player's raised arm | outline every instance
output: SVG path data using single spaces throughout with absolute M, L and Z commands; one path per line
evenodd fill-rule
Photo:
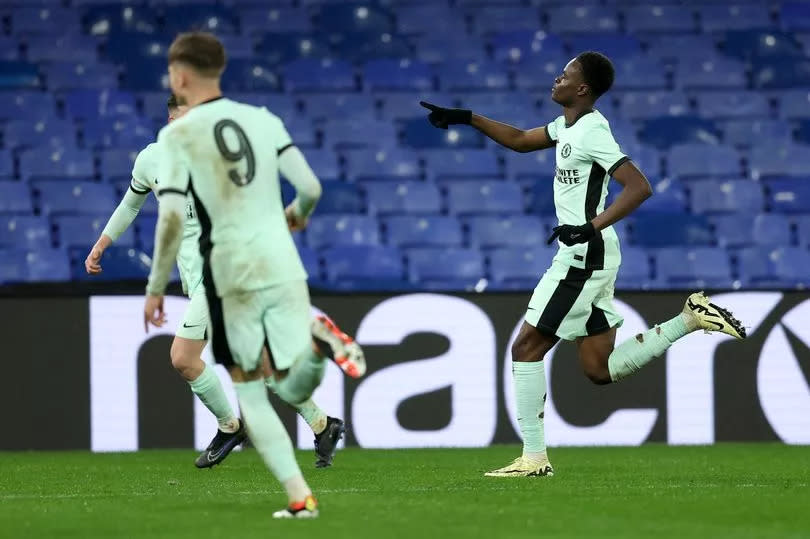
M 501 145 L 521 153 L 529 152 L 553 147 L 557 143 L 550 135 L 546 127 L 541 127 L 525 130 L 475 114 L 471 110 L 444 108 L 422 101 L 421 105 L 431 111 L 427 118 L 433 126 L 443 129 L 447 129 L 448 125 L 463 124 L 470 125 Z

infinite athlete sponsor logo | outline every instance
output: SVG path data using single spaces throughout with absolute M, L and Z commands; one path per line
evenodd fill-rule
M 556 180 L 561 183 L 566 184 L 578 184 L 582 181 L 579 173 L 579 169 L 564 169 L 556 168 Z

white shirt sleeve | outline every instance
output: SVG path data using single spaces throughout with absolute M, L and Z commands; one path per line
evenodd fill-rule
M 604 125 L 598 125 L 589 131 L 585 139 L 586 142 L 585 151 L 590 158 L 599 165 L 611 175 L 615 170 L 619 166 L 629 159 L 621 150 L 608 127 Z
M 558 119 L 556 119 L 551 122 L 545 126 L 546 133 L 549 138 L 556 143 L 558 139 L 557 128 L 557 123 Z

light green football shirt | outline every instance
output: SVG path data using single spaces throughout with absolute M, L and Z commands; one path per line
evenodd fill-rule
M 264 108 L 240 103 L 221 97 L 193 107 L 187 114 L 163 128 L 158 137 L 159 144 L 165 145 L 160 176 L 168 179 L 159 186 L 158 193 L 191 193 L 201 228 L 200 250 L 203 260 L 204 285 L 212 286 L 218 297 L 223 297 L 260 289 L 295 280 L 305 280 L 307 276 L 288 227 L 281 198 L 278 155 L 293 144 L 281 120 Z
M 556 144 L 556 168 L 554 182 L 554 201 L 559 224 L 582 225 L 591 220 L 604 210 L 610 175 L 629 158 L 622 153 L 611 132 L 608 121 L 599 111 L 593 110 L 581 116 L 571 125 L 567 125 L 563 115 L 546 126 L 547 134 Z M 621 261 L 619 241 L 616 233 L 612 227 L 606 227 L 586 244 L 579 244 L 569 247 L 559 241 L 559 250 L 554 259 L 573 267 L 593 270 L 618 268 Z
M 201 228 L 194 211 L 193 201 L 189 195 L 187 200 L 185 225 L 183 231 L 183 237 L 177 257 L 177 264 L 184 292 L 190 295 L 202 281 L 202 262 L 199 249 L 199 240 Z M 138 194 L 145 195 L 153 191 L 156 197 L 161 186 L 166 182 L 161 180 L 158 174 L 161 158 L 161 146 L 155 143 L 151 143 L 142 150 L 137 156 L 133 167 L 132 176 L 131 190 Z

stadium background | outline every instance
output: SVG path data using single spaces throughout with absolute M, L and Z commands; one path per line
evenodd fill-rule
M 465 126 L 441 132 L 428 125 L 418 100 L 469 107 L 485 115 L 525 127 L 543 125 L 559 114 L 548 95 L 553 78 L 578 50 L 602 49 L 618 68 L 615 88 L 598 103 L 620 144 L 649 177 L 657 194 L 619 228 L 625 262 L 618 277 L 621 291 L 655 289 L 655 293 L 619 295 L 648 325 L 670 316 L 686 289 L 732 290 L 760 321 L 751 341 L 722 348 L 708 338 L 688 350 L 710 369 L 712 427 L 703 408 L 693 411 L 702 439 L 671 438 L 671 393 L 690 384 L 672 381 L 673 353 L 628 384 L 622 396 L 589 386 L 576 374 L 572 348 L 560 348 L 551 380 L 566 422 L 581 427 L 604 425 L 609 409 L 659 410 L 650 431 L 627 444 L 649 440 L 700 443 L 743 438 L 808 443 L 810 337 L 798 322 L 808 297 L 800 291 L 810 280 L 810 2 L 639 2 L 419 1 L 127 2 L 1 1 L 0 68 L 0 306 L 7 387 L 0 400 L 31 415 L 23 437 L 3 438 L 2 449 L 92 447 L 92 342 L 101 333 L 121 342 L 114 360 L 137 366 L 137 443 L 126 448 L 196 445 L 192 397 L 168 366 L 168 338 L 144 344 L 138 324 L 92 325 L 92 306 L 98 295 L 137 293 L 148 269 L 157 207 L 152 197 L 130 230 L 105 255 L 102 282 L 89 282 L 82 262 L 127 185 L 134 157 L 165 121 L 165 50 L 176 32 L 193 27 L 210 29 L 224 40 L 231 60 L 224 79 L 225 95 L 268 107 L 282 118 L 325 186 L 325 196 L 309 229 L 295 237 L 318 293 L 314 302 L 354 333 L 376 304 L 422 292 L 479 292 L 461 297 L 493 323 L 494 350 L 467 354 L 491 372 L 468 403 L 452 401 L 465 378 L 418 391 L 381 423 L 430 434 L 465 418 L 463 407 L 491 403 L 495 429 L 476 444 L 518 440 L 508 412 L 503 367 L 508 340 L 532 287 L 555 253 L 543 243 L 554 221 L 551 193 L 552 153 L 520 154 L 503 151 Z M 464 333 L 452 340 L 437 321 L 435 327 L 416 326 L 399 340 L 379 343 L 373 335 L 358 340 L 370 349 L 371 376 L 444 354 L 448 342 L 463 346 Z M 331 398 L 358 422 L 357 391 L 372 378 Z M 393 310 L 390 326 L 414 316 L 414 310 Z M 612 443 L 584 430 L 578 444 Z M 394 429 L 391 436 L 403 445 L 426 445 L 411 438 Z M 114 299 L 138 315 L 138 297 Z M 786 390 L 780 403 L 764 389 L 781 385 Z M 383 441 L 364 443 L 353 434 L 347 442 L 379 447 Z M 32 419 L 52 417 L 47 432 Z M 59 375 L 84 384 L 58 384 Z M 438 409 L 434 423 L 419 422 Z M 758 296 L 752 289 L 783 290 Z

